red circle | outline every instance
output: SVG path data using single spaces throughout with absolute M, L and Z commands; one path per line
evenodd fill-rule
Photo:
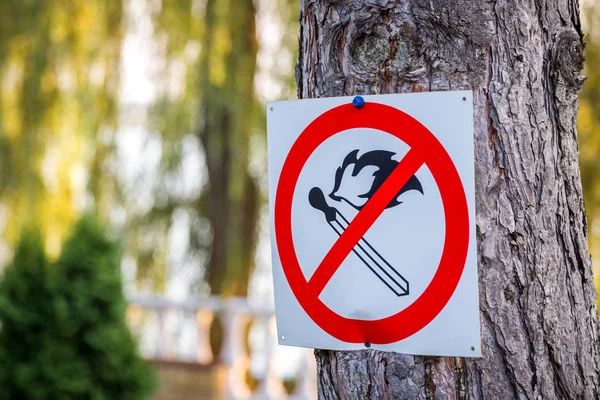
M 322 114 L 309 124 L 294 143 L 283 165 L 278 182 L 274 207 L 275 238 L 283 270 L 293 293 L 304 310 L 317 325 L 336 339 L 350 343 L 363 343 L 367 340 L 374 344 L 388 344 L 407 338 L 422 329 L 438 315 L 450 299 L 460 280 L 467 256 L 469 241 L 469 221 L 467 201 L 460 177 L 453 162 L 441 144 L 429 130 L 411 116 L 393 107 L 377 103 L 367 103 L 360 109 L 348 104 L 336 107 Z M 309 290 L 307 281 L 298 262 L 292 236 L 292 201 L 299 176 L 308 158 L 319 145 L 337 133 L 354 128 L 369 128 L 379 130 L 393 135 L 421 154 L 439 189 L 445 216 L 445 240 L 439 266 L 432 280 L 422 294 L 406 308 L 396 314 L 377 320 L 360 320 L 343 317 L 333 311 Z

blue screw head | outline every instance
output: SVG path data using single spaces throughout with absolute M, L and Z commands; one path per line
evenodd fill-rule
M 360 109 L 361 108 L 364 106 L 365 102 L 364 98 L 361 96 L 355 96 L 352 102 L 353 106 Z

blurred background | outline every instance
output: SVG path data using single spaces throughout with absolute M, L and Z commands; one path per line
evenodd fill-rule
M 39 373 L 42 363 L 56 364 L 56 358 L 30 359 L 20 365 L 6 349 L 35 326 L 58 343 L 74 343 L 77 329 L 49 328 L 35 318 L 56 319 L 65 304 L 78 305 L 103 277 L 94 278 L 92 271 L 116 269 L 124 295 L 101 287 L 97 289 L 114 319 L 106 338 L 127 337 L 116 321 L 124 317 L 136 340 L 115 340 L 109 351 L 85 334 L 78 340 L 101 353 L 119 353 L 124 346 L 135 346 L 152 369 L 127 382 L 142 389 L 126 398 L 186 399 L 191 398 L 316 398 L 315 367 L 311 351 L 277 346 L 274 325 L 267 200 L 265 101 L 295 98 L 294 66 L 297 55 L 299 0 L 4 0 L 0 2 L 0 271 L 7 276 L 0 288 L 0 382 L 14 382 L 13 394 L 32 387 L 57 386 L 53 373 Z M 582 1 L 582 17 L 586 34 L 586 82 L 581 93 L 579 123 L 580 157 L 592 255 L 600 260 L 600 135 L 594 134 L 600 127 L 600 6 L 591 1 Z M 31 274 L 8 276 L 9 270 L 34 266 L 50 276 L 33 286 Z M 102 386 L 102 379 L 115 383 L 117 378 L 107 372 L 106 378 L 80 378 L 60 385 L 76 394 L 86 379 Z M 53 301 L 34 307 L 23 293 L 43 292 Z M 82 325 L 92 329 L 105 323 L 104 318 L 86 319 L 89 311 L 81 308 Z M 91 276 L 85 285 L 71 287 L 73 276 Z M 10 326 L 24 325 L 11 339 L 6 330 Z M 135 357 L 127 352 L 121 362 L 130 364 Z M 30 345 L 48 347 L 48 342 L 38 343 L 35 334 Z

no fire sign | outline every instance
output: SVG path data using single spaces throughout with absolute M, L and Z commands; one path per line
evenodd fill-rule
M 267 104 L 269 183 L 273 270 L 279 344 L 337 350 L 376 349 L 411 354 L 480 357 L 480 339 L 476 261 L 472 91 L 445 92 L 332 98 L 271 103 Z

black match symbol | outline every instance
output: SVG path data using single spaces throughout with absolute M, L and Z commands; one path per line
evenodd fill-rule
M 359 150 L 354 150 L 347 155 L 336 172 L 333 191 L 328 195 L 331 199 L 338 202 L 343 201 L 360 211 L 368 201 L 377 191 L 397 166 L 398 162 L 392 159 L 395 153 L 382 150 L 374 150 L 357 157 Z M 352 250 L 357 257 L 394 293 L 398 296 L 404 296 L 409 294 L 409 283 L 395 268 L 391 266 L 371 244 L 362 236 Z M 329 226 L 340 236 L 346 230 L 350 223 L 341 213 L 338 209 L 329 205 L 322 190 L 314 186 L 310 191 L 308 197 L 309 202 L 313 208 L 322 211 Z M 347 169 L 352 165 L 351 176 L 356 177 L 367 167 L 372 167 L 376 169 L 372 174 L 372 180 L 369 190 L 351 199 L 346 195 L 339 194 Z M 416 190 L 424 194 L 422 186 L 416 176 L 412 175 L 408 181 L 389 204 L 386 209 L 402 204 L 398 199 L 401 194 L 410 190 Z

